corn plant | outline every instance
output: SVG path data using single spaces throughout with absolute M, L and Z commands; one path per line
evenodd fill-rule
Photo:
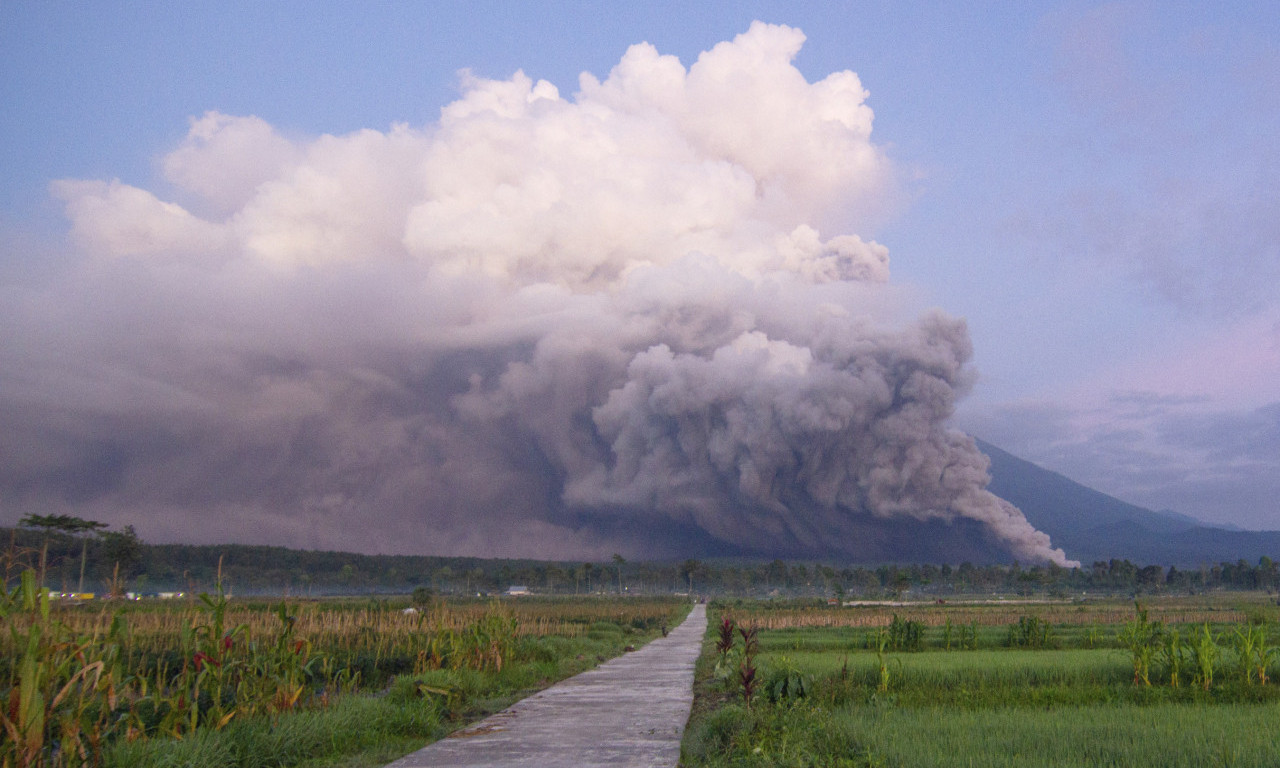
M 354 691 L 362 676 L 350 663 L 353 656 L 410 659 L 417 668 L 467 668 L 495 672 L 505 669 L 516 652 L 517 635 L 583 634 L 592 620 L 639 626 L 666 620 L 672 607 L 668 600 L 589 605 L 534 605 L 508 608 L 490 605 L 432 603 L 431 611 L 412 616 L 389 610 L 383 601 L 352 609 L 347 604 L 277 605 L 271 610 L 232 603 L 221 588 L 196 600 L 149 609 L 141 604 L 123 607 L 113 615 L 54 605 L 30 568 L 0 594 L 0 768 L 72 768 L 101 764 L 101 750 L 113 740 L 136 740 L 159 735 L 183 738 L 200 729 L 219 729 L 236 719 L 328 705 L 330 694 Z
M 1255 679 L 1265 685 L 1268 681 L 1267 668 L 1277 651 L 1276 647 L 1268 644 L 1265 627 L 1257 624 L 1243 624 L 1235 628 L 1232 637 L 1237 655 L 1238 667 L 1242 679 L 1246 685 L 1252 685 Z
M 193 675 L 188 676 L 192 693 L 192 704 L 190 712 L 190 730 L 195 730 L 201 720 L 201 705 L 205 704 L 204 721 L 216 729 L 221 729 L 236 715 L 241 707 L 234 694 L 240 688 L 247 671 L 248 660 L 245 655 L 247 640 L 247 625 L 242 623 L 228 627 L 226 616 L 229 601 L 219 581 L 216 597 L 203 592 L 198 597 L 205 610 L 207 621 L 193 624 L 189 638 L 195 647 L 192 657 Z
M 126 632 L 124 621 L 117 614 L 104 636 L 76 634 L 51 616 L 48 592 L 37 587 L 36 573 L 28 568 L 12 591 L 0 591 L 0 618 L 8 625 L 10 642 L 18 651 L 2 694 L 6 705 L 0 711 L 0 721 L 5 737 L 0 743 L 0 763 L 7 768 L 42 768 L 46 766 L 78 766 L 99 763 L 104 740 L 130 723 L 116 711 L 131 698 L 132 677 L 122 668 L 122 640 Z
M 890 681 L 890 675 L 886 653 L 891 643 L 889 632 L 882 628 L 876 632 L 873 638 L 874 646 L 876 652 L 879 670 L 878 691 L 887 692 Z
M 518 626 L 518 620 L 505 614 L 494 604 L 485 616 L 458 634 L 453 656 L 453 667 L 458 668 L 464 667 L 482 671 L 489 670 L 500 672 L 506 659 L 510 657 Z
M 902 619 L 894 613 L 889 626 L 889 645 L 896 651 L 920 651 L 923 646 L 923 625 L 920 621 Z
M 1216 639 L 1210 629 L 1209 624 L 1205 623 L 1190 645 L 1193 663 L 1196 670 L 1194 682 L 1202 686 L 1205 691 L 1209 690 L 1213 681 L 1216 662 L 1220 652 Z
M 1253 649 L 1251 661 L 1254 667 L 1259 683 L 1264 685 L 1268 683 L 1269 679 L 1267 670 L 1274 659 L 1280 652 L 1280 647 L 1268 643 L 1265 627 L 1255 627 L 1257 637 Z
M 274 713 L 295 709 L 301 701 L 309 680 L 314 677 L 317 659 L 313 657 L 311 643 L 304 639 L 296 637 L 296 617 L 290 613 L 287 605 L 281 602 L 275 613 L 281 625 L 274 642 L 263 647 L 251 646 L 251 674 L 247 679 L 257 685 L 248 698 L 256 704 L 255 710 L 265 709 Z
M 1133 684 L 1151 685 L 1149 676 L 1151 663 L 1159 646 L 1162 630 L 1161 622 L 1149 622 L 1147 610 L 1138 602 L 1135 606 L 1136 615 L 1134 619 L 1126 623 L 1123 629 L 1117 634 L 1117 641 L 1130 652 L 1134 673 Z
M 1036 616 L 1024 616 L 1020 617 L 1017 623 L 1010 626 L 1008 632 L 1008 646 L 1016 648 L 1044 649 L 1051 645 L 1051 628 L 1049 624 Z
M 1160 648 L 1160 662 L 1166 671 L 1171 687 L 1180 688 L 1182 669 L 1187 659 L 1187 651 L 1177 629 L 1172 629 L 1164 635 Z

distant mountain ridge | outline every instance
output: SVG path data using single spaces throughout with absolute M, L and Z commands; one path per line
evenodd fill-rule
M 1149 563 L 1187 567 L 1243 559 L 1253 564 L 1263 555 L 1280 560 L 1280 531 L 1251 531 L 1214 526 L 1172 511 L 1154 511 L 1119 500 L 1013 455 L 989 443 L 975 438 L 979 448 L 991 459 L 989 490 L 1019 507 L 1032 525 L 1050 535 L 1054 546 L 1063 548 L 1067 555 L 1087 565 L 1100 560 L 1127 559 L 1137 563 Z

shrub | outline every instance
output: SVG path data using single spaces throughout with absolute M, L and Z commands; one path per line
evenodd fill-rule
M 766 683 L 765 689 L 769 698 L 772 703 L 787 703 L 806 698 L 813 692 L 813 679 L 811 675 L 804 674 L 790 658 L 783 656 L 777 660 L 778 667 L 770 674 Z

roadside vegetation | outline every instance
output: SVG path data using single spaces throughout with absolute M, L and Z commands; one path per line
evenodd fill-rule
M 408 600 L 234 601 L 220 590 L 183 601 L 68 604 L 52 599 L 34 570 L 27 569 L 0 596 L 0 726 L 0 764 L 6 768 L 45 766 L 228 766 L 378 766 L 537 690 L 641 643 L 682 619 L 688 604 L 673 598 L 538 599 L 442 601 L 420 593 L 418 606 Z
M 1203 601 L 1163 599 L 1140 604 L 1084 603 L 1068 606 L 1026 604 L 840 608 L 731 601 L 715 602 L 697 678 L 695 708 L 684 742 L 683 764 L 689 766 L 1181 766 L 1275 766 L 1274 724 L 1280 716 L 1280 688 L 1275 681 L 1279 635 L 1272 598 L 1257 595 L 1217 612 Z M 751 652 L 742 644 L 744 630 L 754 638 Z M 744 686 L 743 671 L 750 668 L 751 686 Z

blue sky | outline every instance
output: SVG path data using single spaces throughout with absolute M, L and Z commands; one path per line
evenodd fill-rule
M 552 2 L 86 4 L 0 3 L 0 276 L 6 301 L 19 304 L 48 284 L 59 265 L 80 258 L 51 182 L 61 179 L 118 180 L 166 199 L 182 197 L 162 171 L 162 158 L 183 144 L 191 121 L 211 110 L 230 116 L 257 116 L 291 141 L 405 124 L 426 130 L 463 91 L 458 71 L 502 81 L 518 70 L 572 98 L 584 70 L 603 80 L 632 43 L 647 42 L 689 66 L 700 53 L 747 30 L 753 20 L 798 27 L 807 38 L 794 63 L 811 83 L 842 70 L 856 71 L 875 116 L 871 139 L 892 163 L 894 180 L 857 220 L 857 235 L 888 246 L 892 278 L 920 307 L 935 306 L 968 322 L 977 376 L 953 423 L 1017 454 L 1131 502 L 1249 528 L 1280 529 L 1280 200 L 1280 12 L 1273 3 L 614 3 Z

